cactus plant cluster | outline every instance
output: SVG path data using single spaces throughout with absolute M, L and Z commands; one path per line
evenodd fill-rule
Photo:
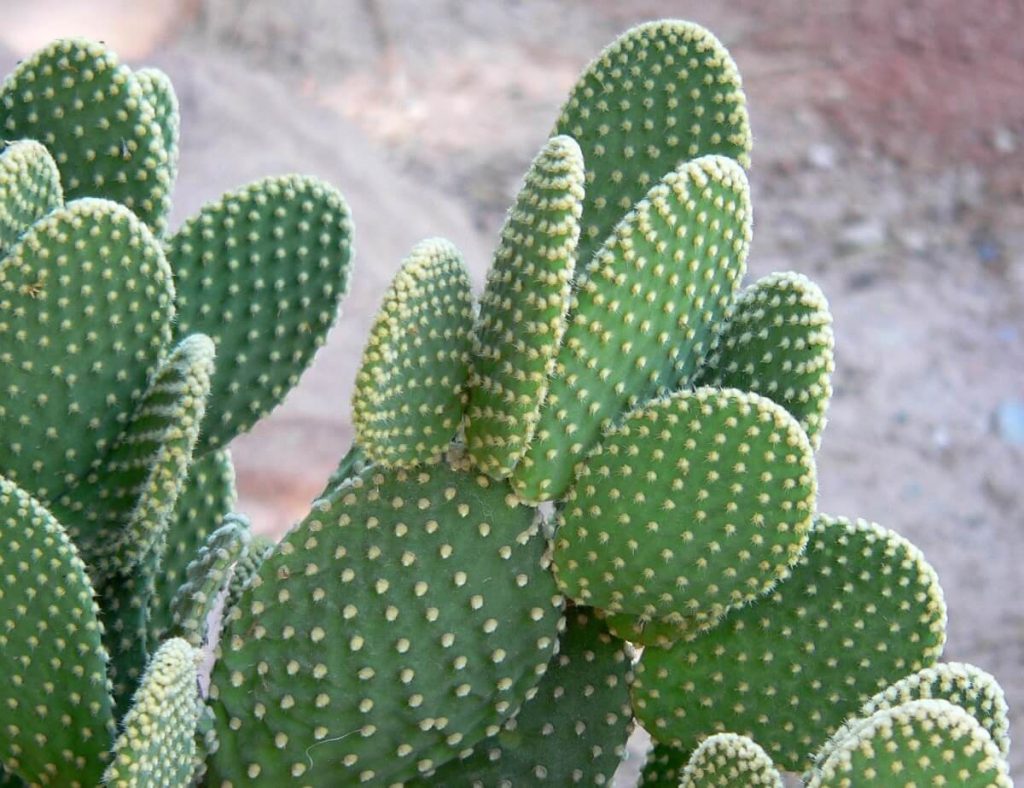
M 816 452 L 825 426 L 834 356 L 828 302 L 807 277 L 786 272 L 743 283 L 753 224 L 747 180 L 752 138 L 739 74 L 723 45 L 698 25 L 666 20 L 628 30 L 585 69 L 527 174 L 501 234 L 482 296 L 476 301 L 461 253 L 443 238 L 418 243 L 395 276 L 365 347 L 352 405 L 356 439 L 304 519 L 277 543 L 252 533 L 236 507 L 228 443 L 284 398 L 333 323 L 350 277 L 353 226 L 340 193 L 308 177 L 269 178 L 227 195 L 171 234 L 165 221 L 177 163 L 178 112 L 170 82 L 157 70 L 131 71 L 99 44 L 62 40 L 21 63 L 0 90 L 0 359 L 4 382 L 0 405 L 0 758 L 9 781 L 32 785 L 608 785 L 639 722 L 656 742 L 643 773 L 644 785 L 781 786 L 784 772 L 802 773 L 808 786 L 957 784 L 1009 786 L 1007 710 L 996 680 L 977 667 L 942 662 L 946 612 L 936 575 L 916 547 L 885 527 L 816 511 Z

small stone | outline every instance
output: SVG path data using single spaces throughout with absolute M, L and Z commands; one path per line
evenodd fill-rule
M 814 168 L 819 170 L 828 171 L 835 168 L 837 161 L 837 153 L 834 147 L 825 143 L 818 143 L 810 146 L 807 153 L 807 162 Z
M 1024 402 L 1017 400 L 1008 400 L 1000 404 L 995 413 L 995 422 L 996 430 L 1001 439 L 1013 445 L 1024 446 Z
M 992 140 L 992 146 L 997 153 L 1004 154 L 1009 154 L 1014 153 L 1017 149 L 1017 138 L 1015 134 L 1011 129 L 1004 127 L 998 127 L 993 131 Z
M 836 244 L 837 250 L 843 253 L 849 253 L 874 249 L 883 246 L 887 237 L 887 229 L 884 222 L 878 219 L 866 218 L 849 224 L 840 231 Z

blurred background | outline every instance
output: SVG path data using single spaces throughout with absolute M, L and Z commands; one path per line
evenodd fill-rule
M 711 28 L 732 51 L 744 78 L 755 137 L 752 172 L 756 224 L 749 275 L 789 269 L 805 272 L 821 284 L 832 303 L 837 341 L 835 392 L 819 462 L 823 511 L 874 519 L 918 543 L 943 579 L 950 615 L 949 660 L 969 660 L 995 673 L 1007 690 L 1018 744 L 1012 755 L 1015 778 L 1024 780 L 1024 155 L 1024 8 L 1022 0 L 739 0 L 717 3 L 682 0 L 287 0 L 0 0 L 0 65 L 7 74 L 18 59 L 58 35 L 85 35 L 105 41 L 132 65 L 157 64 L 171 75 L 182 105 L 182 155 L 173 226 L 223 191 L 266 174 L 296 171 L 324 177 L 344 191 L 357 220 L 355 284 L 328 345 L 283 408 L 233 445 L 244 508 L 261 531 L 279 533 L 298 520 L 351 439 L 349 395 L 364 338 L 383 290 L 415 240 L 443 234 L 461 247 L 479 285 L 519 178 L 543 141 L 577 72 L 614 36 L 636 22 L 667 16 L 689 18 Z

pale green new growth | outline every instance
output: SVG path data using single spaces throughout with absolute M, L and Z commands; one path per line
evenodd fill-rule
M 757 743 L 747 737 L 729 733 L 712 735 L 704 740 L 691 756 L 681 776 L 678 788 L 736 788 L 741 785 L 747 788 L 783 788 L 782 777 L 769 756 Z
M 63 204 L 63 195 L 57 166 L 44 146 L 32 140 L 21 140 L 8 145 L 0 155 L 0 258 L 2 258 L 32 224 Z

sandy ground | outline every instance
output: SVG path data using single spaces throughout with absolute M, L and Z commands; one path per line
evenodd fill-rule
M 479 284 L 505 208 L 578 69 L 620 30 L 643 19 L 672 15 L 695 19 L 714 29 L 732 49 L 745 78 L 756 139 L 752 173 L 756 222 L 750 277 L 786 268 L 810 274 L 831 298 L 837 341 L 835 395 L 819 461 L 822 511 L 877 520 L 918 543 L 943 579 L 950 615 L 948 658 L 973 662 L 995 673 L 1008 692 L 1014 728 L 1024 732 L 1024 488 L 1024 155 L 1024 51 L 1001 31 L 1021 20 L 1020 4 L 993 1 L 984 20 L 956 19 L 956 31 L 882 1 L 859 4 L 782 2 L 768 15 L 754 2 L 525 2 L 375 2 L 192 0 L 97 4 L 110 13 L 67 19 L 56 0 L 42 0 L 7 17 L 0 38 L 0 66 L 52 35 L 81 29 L 170 72 L 180 94 L 183 116 L 182 164 L 175 209 L 176 223 L 224 190 L 270 172 L 314 173 L 339 186 L 351 203 L 357 224 L 355 285 L 328 346 L 284 406 L 234 447 L 245 506 L 261 530 L 278 533 L 297 519 L 350 440 L 350 384 L 375 305 L 405 251 L 423 236 L 444 235 L 461 247 Z M 1024 746 L 1011 754 L 1016 778 L 1024 780 Z

